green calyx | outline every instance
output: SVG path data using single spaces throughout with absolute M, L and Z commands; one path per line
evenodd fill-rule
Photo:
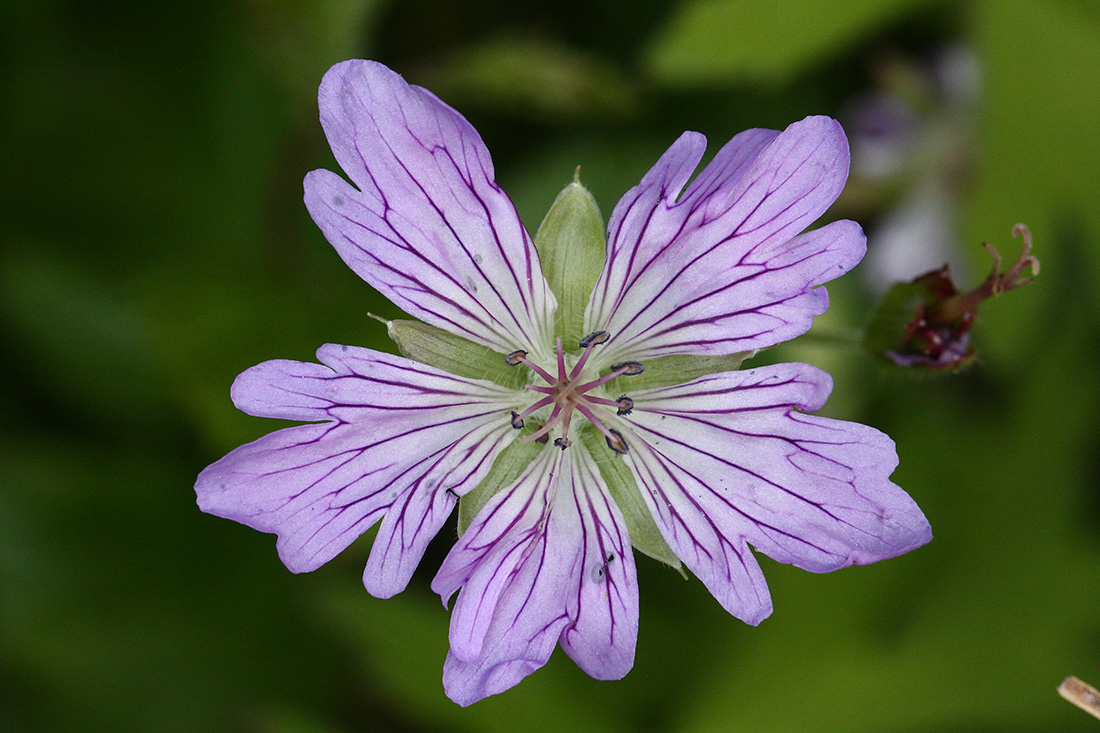
M 503 355 L 491 349 L 422 322 L 409 320 L 385 321 L 388 334 L 396 344 L 401 354 L 409 359 L 438 368 L 458 376 L 491 381 L 506 387 L 520 389 L 527 375 L 522 371 L 506 365 Z
M 581 437 L 590 453 L 595 459 L 607 488 L 624 518 L 631 543 L 635 549 L 682 572 L 681 562 L 665 541 L 650 512 L 643 502 L 639 487 L 633 474 L 622 456 L 612 452 L 608 449 L 601 434 L 594 429 L 586 429 L 581 432 Z
M 458 529 L 459 537 L 463 534 L 489 499 L 501 490 L 514 485 L 523 473 L 547 446 L 533 442 L 525 442 L 517 439 L 501 452 L 494 462 L 486 478 L 477 486 L 462 497 L 459 502 Z
M 595 200 L 586 188 L 576 179 L 560 192 L 536 233 L 534 243 L 541 261 L 543 273 L 558 302 L 555 331 L 571 349 L 584 335 L 584 314 L 606 259 L 606 239 L 603 220 Z

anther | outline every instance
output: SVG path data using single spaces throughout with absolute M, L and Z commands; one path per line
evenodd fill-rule
M 546 444 L 549 439 L 548 433 L 534 439 L 534 442 L 541 444 Z
M 527 355 L 527 352 L 523 350 L 517 350 L 507 355 L 505 359 L 506 365 L 515 366 L 521 364 Z
M 583 349 L 588 347 L 591 345 L 597 345 L 605 343 L 610 338 L 610 334 L 606 331 L 598 331 L 590 334 L 581 339 L 578 346 Z
M 511 415 L 511 423 L 512 427 L 516 429 L 520 429 L 524 427 L 524 421 L 518 413 L 512 410 Z
M 617 399 L 618 407 L 616 414 L 621 416 L 631 414 L 634 406 L 634 401 L 626 395 L 622 395 Z
M 644 371 L 644 365 L 639 362 L 631 361 L 613 364 L 611 367 L 612 371 L 619 372 L 624 376 L 630 376 L 639 374 Z
M 572 445 L 572 441 L 564 437 L 560 437 L 554 440 L 554 445 L 559 447 L 563 451 L 567 448 Z
M 621 454 L 625 454 L 629 451 L 627 445 L 620 432 L 611 428 L 607 434 L 606 439 L 608 446 L 614 451 Z

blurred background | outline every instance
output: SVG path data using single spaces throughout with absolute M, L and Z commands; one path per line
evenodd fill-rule
M 574 1 L 526 4 L 485 0 L 101 2 L 6 0 L 0 14 L 0 730 L 492 731 L 530 730 L 679 731 L 1097 731 L 1100 723 L 1057 697 L 1056 686 L 1069 673 L 1100 685 L 1100 204 L 1100 5 L 1070 0 Z M 809 114 L 832 114 L 845 124 L 853 149 L 852 179 L 828 218 L 857 218 L 870 233 L 863 266 L 830 287 L 833 307 L 810 334 L 762 358 L 808 361 L 832 371 L 837 386 L 824 414 L 871 423 L 895 438 L 902 463 L 893 477 L 923 506 L 937 537 L 929 546 L 887 563 L 817 576 L 762 558 L 776 613 L 756 629 L 727 616 L 700 583 L 641 557 L 641 627 L 636 667 L 623 682 L 593 682 L 561 652 L 516 689 L 463 710 L 446 699 L 440 683 L 449 617 L 427 587 L 454 534 L 443 531 L 406 592 L 385 602 L 366 595 L 360 577 L 371 535 L 313 574 L 293 576 L 277 560 L 273 537 L 197 511 L 192 487 L 196 473 L 234 447 L 281 426 L 237 413 L 228 397 L 234 375 L 269 357 L 307 360 L 326 341 L 391 349 L 372 313 L 400 315 L 344 266 L 304 212 L 300 180 L 311 168 L 335 167 L 317 120 L 315 88 L 329 65 L 352 56 L 378 59 L 455 106 L 477 126 L 494 157 L 498 176 L 532 232 L 577 165 L 605 215 L 685 128 L 706 133 L 713 151 L 744 127 L 782 127 Z M 1034 284 L 984 305 L 975 332 L 979 360 L 961 376 L 917 377 L 888 370 L 845 338 L 864 327 L 882 290 L 950 261 L 959 286 L 973 287 L 989 272 L 988 239 L 1011 261 L 1021 246 L 1009 233 L 1018 221 L 1030 225 L 1043 272 Z

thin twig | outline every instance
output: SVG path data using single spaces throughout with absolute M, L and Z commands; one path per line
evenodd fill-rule
M 1058 688 L 1058 692 L 1062 697 L 1100 720 L 1100 692 L 1076 677 L 1070 676 L 1065 679 Z

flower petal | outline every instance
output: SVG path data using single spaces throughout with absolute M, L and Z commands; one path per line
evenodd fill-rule
M 463 706 L 510 688 L 547 662 L 556 642 L 589 674 L 600 679 L 619 679 L 632 668 L 638 627 L 637 581 L 629 541 L 621 515 L 600 486 L 598 468 L 579 442 L 567 451 L 545 450 L 512 487 L 497 494 L 486 504 L 444 562 L 431 587 L 446 600 L 461 586 L 452 616 L 451 649 L 444 667 L 444 684 L 449 696 Z
M 638 628 L 639 604 L 635 564 L 625 521 L 615 503 L 603 488 L 599 469 L 583 444 L 577 443 L 566 452 L 574 452 L 569 466 L 573 487 L 573 496 L 558 499 L 562 505 L 568 499 L 577 505 L 568 514 L 576 512 L 584 540 L 575 577 L 580 582 L 566 606 L 573 623 L 564 629 L 560 639 L 563 650 L 588 674 L 597 679 L 621 679 L 633 667 Z
M 201 509 L 277 535 L 280 558 L 294 572 L 310 571 L 329 561 L 389 511 L 373 548 L 364 579 L 369 591 L 384 598 L 405 587 L 428 542 L 446 519 L 456 500 L 485 476 L 494 458 L 514 436 L 507 417 L 518 393 L 484 382 L 461 378 L 403 358 L 359 348 L 327 345 L 316 352 L 323 365 L 285 361 L 265 362 L 239 375 L 232 396 L 240 409 L 259 416 L 328 422 L 285 428 L 235 450 L 203 471 L 195 485 Z
M 440 595 L 446 605 L 451 596 L 461 588 L 465 588 L 452 613 L 451 628 L 451 650 L 462 660 L 474 660 L 480 656 L 490 626 L 502 595 L 532 553 L 531 545 L 545 545 L 544 521 L 554 497 L 554 475 L 561 459 L 545 449 L 519 478 L 514 486 L 500 492 L 489 500 L 445 559 L 431 584 L 432 590 Z M 559 563 L 550 563 L 551 568 L 561 568 Z
M 712 375 L 683 385 L 635 393 L 628 457 L 653 516 L 673 549 L 730 613 L 755 625 L 770 613 L 771 605 L 766 586 L 747 544 L 777 560 L 819 573 L 896 556 L 928 542 L 932 536 L 926 519 L 911 498 L 887 478 L 898 463 L 893 443 L 886 435 L 864 425 L 803 414 L 794 410 L 819 410 L 832 387 L 828 374 L 805 364 L 782 364 L 750 370 Z
M 554 500 L 555 469 L 562 459 L 546 450 L 514 486 L 492 498 L 448 555 L 431 587 L 446 600 L 460 585 L 464 586 L 452 614 L 450 638 L 451 646 L 444 667 L 443 682 L 449 698 L 464 706 L 506 690 L 546 663 L 569 619 L 560 600 L 568 585 L 570 568 L 574 561 L 568 546 L 558 541 L 545 522 Z
M 798 237 L 798 233 L 823 214 L 841 190 L 848 174 L 849 152 L 840 124 L 825 117 L 810 117 L 782 131 L 750 130 L 735 136 L 680 196 L 681 189 L 702 156 L 705 141 L 696 133 L 685 134 L 617 205 L 609 227 L 608 260 L 587 312 L 586 330 L 606 330 L 613 334 L 602 356 L 608 360 L 641 359 L 677 353 L 715 355 L 754 350 L 775 344 L 805 332 L 827 305 L 826 292 L 813 288 L 846 272 L 862 258 L 866 246 L 862 231 L 854 222 L 838 222 Z
M 502 352 L 548 344 L 556 304 L 543 277 L 534 246 L 507 195 L 495 184 L 492 160 L 477 132 L 464 118 L 425 89 L 409 85 L 394 72 L 375 62 L 356 60 L 336 64 L 325 76 L 319 91 L 321 120 L 335 157 L 358 190 L 330 171 L 314 170 L 305 179 L 305 201 L 311 215 L 348 266 L 399 307 L 422 320 Z

